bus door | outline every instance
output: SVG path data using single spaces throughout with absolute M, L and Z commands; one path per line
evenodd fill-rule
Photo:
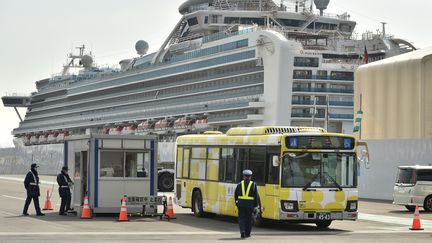
M 275 156 L 279 156 L 279 148 L 269 148 L 267 149 L 265 169 L 266 173 L 265 181 L 266 189 L 266 195 L 268 196 L 272 196 L 279 197 L 279 193 L 280 186 L 279 179 L 280 169 L 280 165 L 276 166 L 273 165 L 273 157 Z
M 274 153 L 271 152 L 266 154 L 265 172 L 266 170 L 265 185 L 265 197 L 261 196 L 262 204 L 264 208 L 263 217 L 273 219 L 279 219 L 280 187 L 279 179 L 280 169 L 280 165 L 274 167 L 272 162 L 273 156 L 279 156 L 279 151 L 274 151 Z

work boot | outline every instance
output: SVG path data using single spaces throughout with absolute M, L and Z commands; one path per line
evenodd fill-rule
M 245 238 L 245 234 L 243 233 L 241 233 L 241 238 L 244 239 Z
M 23 216 L 28 216 L 30 215 L 26 212 L 23 212 Z

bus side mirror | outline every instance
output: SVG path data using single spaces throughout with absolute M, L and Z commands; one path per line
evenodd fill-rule
M 279 156 L 273 156 L 272 159 L 272 165 L 275 167 L 279 166 Z

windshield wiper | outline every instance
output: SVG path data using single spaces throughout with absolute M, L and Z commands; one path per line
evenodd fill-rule
M 328 178 L 332 179 L 331 180 L 337 188 L 341 191 L 344 189 L 339 185 L 335 179 L 328 174 L 328 172 L 324 172 L 324 176 L 325 174 Z
M 314 178 L 303 187 L 303 191 L 306 191 L 311 185 L 314 181 L 316 179 L 320 176 L 321 173 L 318 173 Z

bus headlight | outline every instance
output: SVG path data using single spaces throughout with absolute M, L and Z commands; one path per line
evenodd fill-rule
M 347 204 L 346 211 L 350 212 L 354 212 L 357 211 L 358 205 L 358 201 L 347 201 Z
M 298 210 L 298 202 L 296 201 L 287 201 L 281 200 L 281 207 L 283 211 L 290 212 L 297 212 Z

